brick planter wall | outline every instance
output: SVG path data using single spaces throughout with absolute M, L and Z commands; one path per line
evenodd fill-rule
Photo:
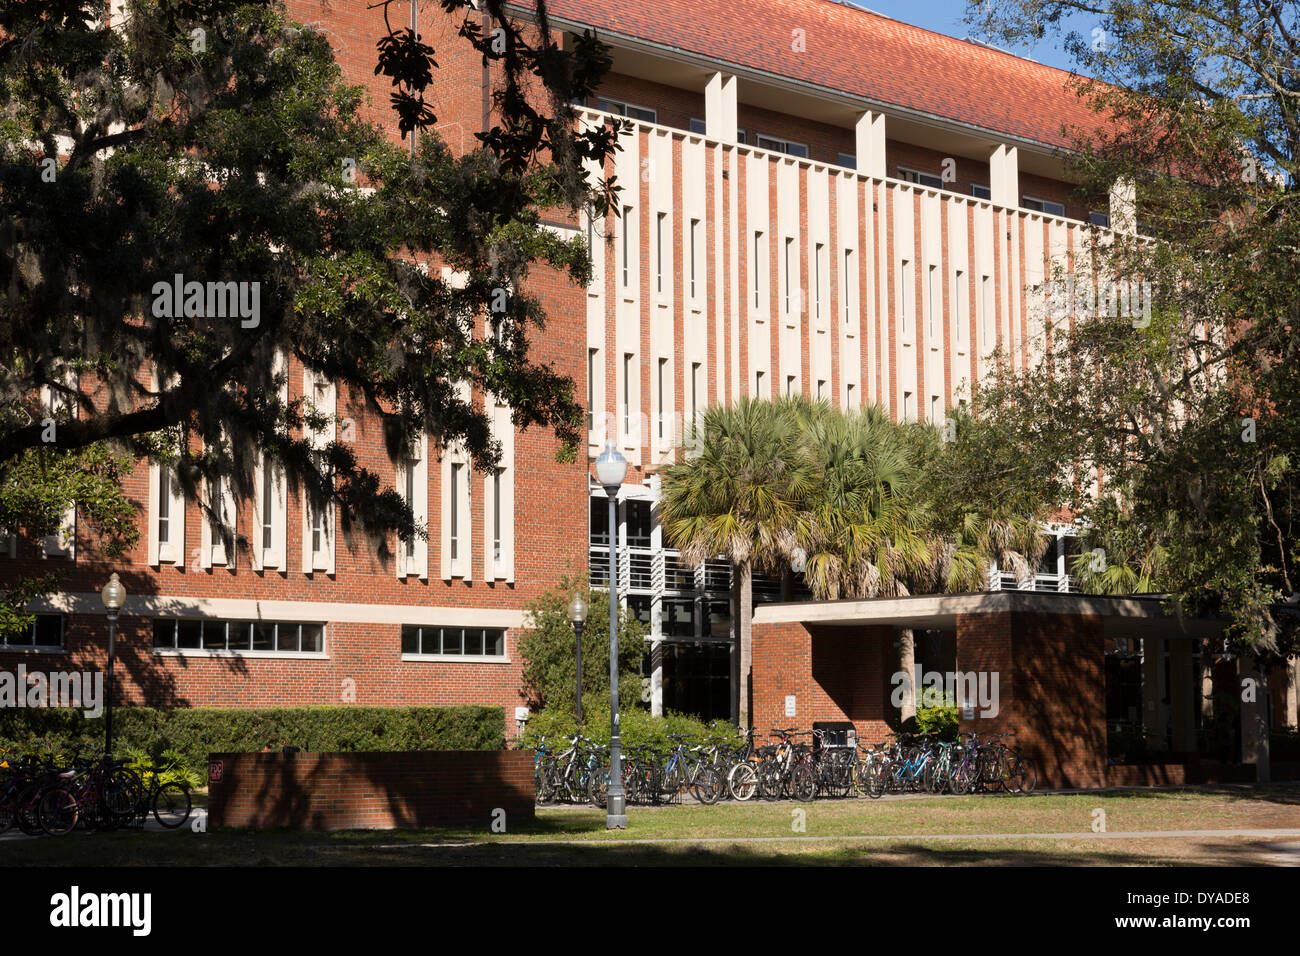
M 220 763 L 220 779 L 210 779 L 209 825 L 216 827 L 285 828 L 303 830 L 387 829 L 461 825 L 491 827 L 495 809 L 504 810 L 507 833 L 515 821 L 534 818 L 533 751 L 504 751 L 438 751 L 326 753 L 218 753 L 210 755 L 209 777 L 216 778 L 216 765 Z

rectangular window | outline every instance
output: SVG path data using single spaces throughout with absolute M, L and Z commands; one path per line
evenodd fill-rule
M 705 120 L 697 117 L 691 117 L 689 123 L 689 130 L 693 133 L 703 135 L 707 133 L 707 124 Z
M 844 253 L 843 292 L 842 296 L 844 305 L 844 320 L 846 324 L 851 324 L 852 319 L 851 315 L 852 305 L 850 290 L 855 279 L 854 260 L 854 251 L 847 248 Z
M 794 395 L 794 390 L 795 376 L 789 374 L 786 378 L 786 386 L 785 393 L 787 397 Z
M 492 544 L 494 565 L 502 562 L 502 479 L 503 469 L 498 468 L 493 470 L 493 540 Z
M 1099 212 L 1095 211 L 1089 213 L 1088 221 L 1093 225 L 1105 228 L 1110 228 L 1111 217 L 1109 213 L 1105 212 Z
M 460 554 L 460 487 L 464 465 L 460 463 L 452 463 L 450 471 L 449 506 L 450 512 L 449 526 L 450 530 L 450 557 L 453 562 L 459 560 Z
M 408 458 L 405 462 L 404 467 L 405 486 L 404 490 L 406 503 L 414 512 L 416 499 L 416 477 L 419 463 L 417 459 Z M 408 560 L 413 560 L 416 552 L 416 535 L 411 535 L 405 540 L 404 545 L 405 554 Z
M 697 236 L 701 220 L 693 219 L 690 221 L 689 250 L 690 265 L 689 269 L 690 281 L 689 287 L 691 299 L 695 299 L 697 295 L 696 281 L 697 277 Z
M 991 199 L 991 189 L 988 185 L 976 184 L 971 184 L 970 189 L 970 193 L 972 197 L 979 199 L 987 200 Z
M 630 272 L 629 268 L 630 258 L 630 239 L 632 206 L 623 205 L 623 211 L 621 235 L 622 233 L 622 285 L 624 289 L 630 288 Z
M 901 335 L 907 335 L 909 322 L 909 305 L 912 288 L 912 268 L 910 260 L 901 260 L 899 274 L 899 288 L 897 298 L 897 306 L 899 317 L 899 327 Z
M 153 647 L 157 650 L 206 650 L 236 652 L 270 652 L 290 654 L 317 654 L 323 651 L 325 625 L 318 623 L 282 622 L 268 621 L 229 621 L 205 618 L 156 618 L 153 623 Z
M 1049 215 L 1060 216 L 1064 216 L 1065 210 L 1063 204 L 1048 201 L 1028 196 L 1024 196 L 1021 203 L 1022 207 L 1030 210 L 1042 212 Z
M 992 329 L 994 308 L 991 277 L 984 274 L 981 278 L 980 303 L 980 312 L 981 348 L 988 348 L 993 342 Z
M 756 371 L 755 375 L 756 389 L 756 395 L 761 396 L 763 395 L 764 385 L 764 373 L 761 371 Z
M 589 431 L 594 431 L 595 425 L 595 385 L 597 349 L 588 349 L 587 412 L 587 426 Z
M 652 533 L 653 529 L 652 508 L 650 501 L 646 499 L 628 499 L 624 503 L 627 540 L 627 545 L 632 548 L 647 549 L 652 546 Z
M 825 380 L 817 380 L 817 399 L 821 401 L 824 397 L 826 383 Z
M 822 270 L 824 255 L 824 244 L 819 243 L 814 246 L 814 287 L 815 319 L 819 321 L 822 314 Z
M 940 397 L 936 395 L 932 395 L 930 405 L 929 421 L 932 425 L 939 421 L 941 407 L 940 406 Z
M 698 418 L 698 384 L 701 367 L 701 363 L 692 363 L 691 370 L 691 419 L 692 423 L 696 422 Z
M 630 385 L 633 354 L 625 352 L 623 366 L 623 412 L 622 416 L 624 436 L 630 436 Z
M 902 421 L 911 421 L 915 416 L 912 402 L 913 394 L 909 391 L 905 391 L 903 397 Z
M 857 166 L 856 155 L 842 152 L 837 153 L 837 164 L 842 167 L 849 169 L 856 170 Z
M 664 287 L 664 251 L 663 244 L 665 223 L 667 214 L 660 211 L 656 218 L 656 291 L 662 294 Z
M 274 477 L 272 468 L 269 462 L 264 462 L 262 470 L 262 510 L 260 518 L 261 528 L 261 546 L 264 552 L 271 551 L 274 547 L 273 539 L 274 525 L 274 504 L 276 499 Z
M 30 626 L 21 632 L 8 634 L 0 633 L 0 648 L 62 648 L 64 637 L 64 615 L 53 615 L 37 614 Z M 26 692 L 20 689 L 19 693 Z
M 755 138 L 755 145 L 760 148 L 802 158 L 808 158 L 808 146 L 804 144 L 759 134 Z
M 914 169 L 900 166 L 898 170 L 898 178 L 904 181 L 921 185 L 926 187 L 939 189 L 944 188 L 942 177 Z
M 855 408 L 855 384 L 849 383 L 846 388 L 846 407 L 849 411 L 853 411 Z
M 665 398 L 665 381 L 668 358 L 659 358 L 657 369 L 657 435 L 660 440 L 664 439 Z
M 753 276 L 753 284 L 754 306 L 756 310 L 760 308 L 760 283 L 762 256 L 761 254 L 763 234 L 760 230 L 754 233 L 753 256 L 751 269 Z
M 787 236 L 784 243 L 784 261 L 783 265 L 784 281 L 784 311 L 788 316 L 791 312 L 791 277 L 792 269 L 791 256 L 794 239 Z
M 927 337 L 932 347 L 938 347 L 937 318 L 941 305 L 939 288 L 937 282 L 937 266 L 929 265 L 927 275 L 927 296 L 928 300 L 927 327 Z
M 957 269 L 955 273 L 952 294 L 954 321 L 954 340 L 959 347 L 963 346 L 965 341 L 965 334 L 968 317 L 968 293 L 964 270 Z
M 652 108 L 639 106 L 622 101 L 604 98 L 597 98 L 597 109 L 636 120 L 653 123 L 657 122 L 657 111 Z
M 170 469 L 163 467 L 159 467 L 159 497 L 157 505 L 158 521 L 158 541 L 160 550 L 171 544 L 171 504 L 174 494 L 172 486 L 173 480 Z

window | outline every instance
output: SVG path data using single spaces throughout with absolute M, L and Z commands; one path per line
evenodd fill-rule
M 763 232 L 757 230 L 754 234 L 753 253 L 753 258 L 751 267 L 754 299 L 754 306 L 757 311 L 761 306 L 760 291 L 760 284 L 761 268 L 763 260 L 762 249 Z
M 954 274 L 952 296 L 954 319 L 954 340 L 959 348 L 964 346 L 966 326 L 968 319 L 968 298 L 965 271 L 958 269 Z
M 795 379 L 796 377 L 792 375 L 788 375 L 786 378 L 786 386 L 785 393 L 787 397 L 793 396 L 794 392 Z
M 493 471 L 492 479 L 493 485 L 493 529 L 492 552 L 494 566 L 502 561 L 502 481 L 503 469 L 498 468 Z
M 39 614 L 34 616 L 31 626 L 20 633 L 0 634 L 0 648 L 63 648 L 64 620 L 63 615 L 45 615 Z
M 994 305 L 992 293 L 992 284 L 990 276 L 984 274 L 981 278 L 980 303 L 980 313 L 981 347 L 986 348 L 990 346 L 993 340 L 992 329 L 994 314 Z
M 668 358 L 659 358 L 657 366 L 657 436 L 661 441 L 664 437 L 666 371 L 668 362 Z
M 846 387 L 846 406 L 847 410 L 852 411 L 856 408 L 855 403 L 856 399 L 855 392 L 855 384 L 849 383 Z
M 653 123 L 657 122 L 657 111 L 652 108 L 643 107 L 617 100 L 602 98 L 597 98 L 597 109 L 606 112 L 626 117 L 630 119 Z
M 694 425 L 698 418 L 698 392 L 699 378 L 701 370 L 701 363 L 692 363 L 691 370 L 691 420 Z
M 857 169 L 856 159 L 856 155 L 842 152 L 837 153 L 837 164 L 842 167 L 849 169 Z
M 652 545 L 652 531 L 653 527 L 651 502 L 647 499 L 640 499 L 634 498 L 624 501 L 627 541 L 627 546 L 631 548 L 649 549 Z
M 706 120 L 696 117 L 692 117 L 689 122 L 689 128 L 690 132 L 703 135 L 707 133 L 707 125 Z
M 170 469 L 164 467 L 159 469 L 159 492 L 157 505 L 158 513 L 158 544 L 161 552 L 172 544 L 171 507 L 174 492 L 173 488 L 174 480 Z
M 697 288 L 696 284 L 697 274 L 697 239 L 700 223 L 699 219 L 691 219 L 689 234 L 689 258 L 690 262 L 689 269 L 689 294 L 692 299 L 697 298 Z
M 945 188 L 941 177 L 911 168 L 899 166 L 898 171 L 898 179 L 932 188 Z
M 629 267 L 630 255 L 630 239 L 632 207 L 624 204 L 623 209 L 621 236 L 622 240 L 622 285 L 624 289 L 630 288 L 630 271 Z
M 738 144 L 744 144 L 747 142 L 746 135 L 746 130 L 742 128 L 737 128 L 737 135 L 736 139 Z
M 589 431 L 595 431 L 595 385 L 597 349 L 588 349 L 587 402 L 587 426 Z
M 822 313 L 821 307 L 822 303 L 822 271 L 824 256 L 824 244 L 816 243 L 814 251 L 814 314 L 815 320 L 820 320 Z
M 461 463 L 452 463 L 450 473 L 449 501 L 450 515 L 449 521 L 450 533 L 450 557 L 453 562 L 460 560 L 461 484 L 463 480 L 462 472 L 465 466 Z
M 262 504 L 260 517 L 261 533 L 261 539 L 260 546 L 264 552 L 274 549 L 274 503 L 276 498 L 274 477 L 273 470 L 264 463 L 262 470 Z
M 908 260 L 902 260 L 900 264 L 899 277 L 899 288 L 897 296 L 897 306 L 899 317 L 899 324 L 900 334 L 906 336 L 908 332 L 910 294 L 912 290 L 912 263 Z
M 630 388 L 633 354 L 625 352 L 623 364 L 623 412 L 622 416 L 623 424 L 622 430 L 625 437 L 631 436 L 630 423 Z
M 762 396 L 764 389 L 764 372 L 760 371 L 756 371 L 755 375 L 756 389 L 756 395 Z
M 1022 207 L 1029 210 L 1042 212 L 1049 215 L 1060 216 L 1064 216 L 1065 212 L 1065 208 L 1062 204 L 1048 201 L 1028 196 L 1023 196 L 1021 203 Z
M 973 183 L 970 187 L 970 193 L 973 198 L 988 200 L 991 199 L 991 188 L 987 185 Z
M 416 478 L 419 465 L 418 459 L 408 457 L 404 464 L 404 499 L 413 512 L 416 499 Z M 415 560 L 417 535 L 411 535 L 404 542 L 404 553 L 409 562 Z
M 825 380 L 818 380 L 817 382 L 816 395 L 818 400 L 822 400 L 824 397 L 825 388 L 826 384 Z
M 854 251 L 850 249 L 845 249 L 844 254 L 843 286 L 844 290 L 842 295 L 844 306 L 844 320 L 847 326 L 852 323 L 852 297 L 851 292 L 853 288 L 856 275 L 854 267 Z
M 505 629 L 485 628 L 435 627 L 403 625 L 401 632 L 401 652 L 405 656 L 499 657 L 505 658 Z
M 905 391 L 903 397 L 902 420 L 909 421 L 914 418 L 914 411 L 912 403 L 913 394 L 909 391 Z
M 939 421 L 941 409 L 940 401 L 940 396 L 932 395 L 930 404 L 929 421 L 933 424 Z
M 1098 212 L 1094 211 L 1089 213 L 1088 220 L 1090 224 L 1105 228 L 1110 228 L 1111 220 L 1109 212 Z
M 803 158 L 808 158 L 808 146 L 804 144 L 759 134 L 755 138 L 755 145 L 760 148 Z
M 664 254 L 663 243 L 665 223 L 667 214 L 659 211 L 656 218 L 656 291 L 660 293 L 664 292 Z
M 329 526 L 327 508 L 327 503 L 319 494 L 311 493 L 309 504 L 311 527 L 312 554 L 320 554 L 328 550 L 329 544 Z
M 937 281 L 937 266 L 929 265 L 927 273 L 927 337 L 932 348 L 938 347 L 937 317 L 941 306 L 940 293 Z
M 157 618 L 153 624 L 153 646 L 155 650 L 199 650 L 241 652 L 268 652 L 294 654 L 321 654 L 324 649 L 325 625 L 320 623 L 249 621 L 231 621 L 202 618 Z
M 792 237 L 787 237 L 784 242 L 784 259 L 783 264 L 784 286 L 784 311 L 788 316 L 791 312 L 791 255 L 794 241 Z

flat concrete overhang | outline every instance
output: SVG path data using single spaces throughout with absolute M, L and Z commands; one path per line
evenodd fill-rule
M 955 629 L 958 615 L 975 615 L 1010 612 L 1028 614 L 1095 616 L 1101 618 L 1108 633 L 1135 636 L 1201 638 L 1219 636 L 1227 621 L 1177 615 L 1167 612 L 1164 596 L 1123 596 L 1115 597 L 1056 592 L 1006 590 L 975 593 L 909 596 L 893 598 L 764 604 L 756 606 L 753 619 L 755 625 L 796 623 L 835 626 L 888 626 L 917 629 Z

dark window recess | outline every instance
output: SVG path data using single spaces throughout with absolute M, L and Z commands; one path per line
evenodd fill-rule
M 36 615 L 31 625 L 20 631 L 8 633 L 0 633 L 0 647 L 22 648 L 27 647 L 63 647 L 64 620 L 63 615 L 54 615 Z
M 651 548 L 651 505 L 648 500 L 640 499 L 628 499 L 626 503 L 627 543 L 629 547 L 638 548 Z
M 444 627 L 427 627 L 415 625 L 403 625 L 401 632 L 401 650 L 403 654 L 422 655 L 505 656 L 505 629 Z

